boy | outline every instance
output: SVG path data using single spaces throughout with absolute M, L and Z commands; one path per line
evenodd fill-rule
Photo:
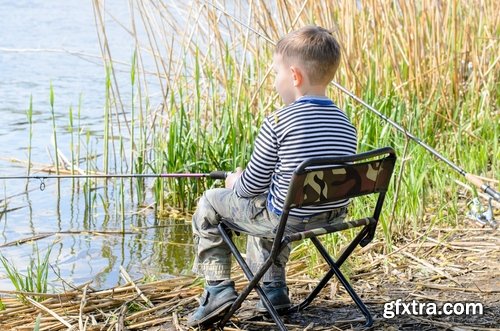
M 192 222 L 195 239 L 196 258 L 193 270 L 204 277 L 206 281 L 205 291 L 201 298 L 200 306 L 188 319 L 188 326 L 202 326 L 212 324 L 227 312 L 237 296 L 230 274 L 231 255 L 217 228 L 220 219 L 224 218 L 253 234 L 271 233 L 278 223 L 292 172 L 301 161 L 309 157 L 347 155 L 356 153 L 356 131 L 345 115 L 326 95 L 326 88 L 333 78 L 340 61 L 340 46 L 328 30 L 314 26 L 308 26 L 284 36 L 277 44 L 273 60 L 273 67 L 276 74 L 274 87 L 282 98 L 286 106 L 265 118 L 255 142 L 253 154 L 245 170 L 238 169 L 227 177 L 224 188 L 208 190 L 200 200 Z M 342 221 L 345 217 L 348 200 L 317 207 L 306 207 L 292 210 L 287 226 L 288 230 L 298 231 L 322 226 L 327 223 Z M 278 312 L 286 311 L 291 305 L 285 279 L 285 267 L 290 251 L 290 247 L 282 251 L 276 264 L 262 277 L 263 289 Z M 248 236 L 246 255 L 249 266 L 255 272 L 269 255 L 272 241 L 264 238 Z M 258 311 L 267 311 L 260 301 L 256 307 Z

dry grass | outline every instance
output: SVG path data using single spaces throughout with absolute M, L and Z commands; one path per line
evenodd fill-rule
M 356 290 L 375 314 L 375 328 L 382 329 L 405 324 L 420 330 L 424 326 L 433 330 L 493 330 L 499 322 L 500 289 L 499 284 L 500 257 L 498 247 L 500 237 L 496 231 L 474 227 L 461 230 L 445 228 L 436 229 L 431 233 L 423 234 L 416 240 L 407 240 L 391 254 L 382 254 L 382 243 L 376 242 L 355 252 L 357 267 L 345 270 Z M 200 282 L 191 277 L 179 277 L 152 282 L 132 281 L 122 268 L 123 285 L 107 290 L 94 290 L 88 285 L 79 286 L 60 294 L 40 294 L 3 291 L 2 302 L 5 309 L 0 312 L 0 328 L 12 330 L 33 330 L 36 317 L 41 314 L 40 330 L 57 330 L 69 328 L 79 330 L 186 330 L 186 317 L 197 305 L 197 298 L 201 292 Z M 348 330 L 364 321 L 344 290 L 334 279 L 305 313 L 290 315 L 285 321 L 291 330 L 301 330 L 308 326 L 308 330 Z M 405 303 L 415 299 L 419 302 L 481 302 L 484 306 L 484 313 L 480 316 L 399 316 L 393 320 L 385 319 L 381 316 L 383 304 L 401 298 Z M 306 267 L 306 258 L 290 263 L 288 267 L 288 279 L 292 300 L 297 301 L 308 293 L 316 280 L 307 275 L 312 271 L 320 271 L 326 268 L 324 264 Z M 256 320 L 252 309 L 257 295 L 251 294 L 251 301 L 246 303 L 226 329 L 260 330 L 272 327 L 272 322 L 267 319 Z M 27 297 L 46 296 L 45 300 L 39 303 L 22 301 L 16 295 Z M 241 274 L 234 270 L 238 290 L 246 284 Z

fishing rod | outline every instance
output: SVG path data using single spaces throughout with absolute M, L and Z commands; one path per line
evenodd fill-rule
M 399 124 L 386 116 L 372 106 L 339 84 L 332 80 L 332 84 L 357 102 L 364 106 L 412 140 L 449 166 L 461 175 L 468 181 L 488 195 L 490 198 L 500 202 L 500 193 L 493 188 L 487 183 L 484 182 L 475 175 L 468 173 L 463 169 L 445 157 L 433 148 L 414 135 L 409 132 Z M 275 46 L 277 43 L 272 40 L 258 31 L 229 13 L 223 8 L 207 0 L 202 0 L 206 3 L 230 18 L 239 24 Z
M 4 176 L 0 176 L 0 180 L 13 179 L 64 179 L 71 178 L 75 179 L 98 178 L 104 179 L 117 178 L 200 178 L 207 177 L 213 179 L 224 179 L 228 176 L 228 172 L 222 171 L 213 171 L 209 173 L 171 173 L 149 174 L 78 174 L 74 175 L 70 174 L 56 175 L 47 174 L 37 175 L 24 175 Z
M 229 173 L 224 171 L 213 171 L 209 173 L 171 173 L 149 174 L 79 174 L 75 175 L 71 174 L 55 175 L 48 174 L 30 175 L 0 176 L 0 180 L 23 179 L 28 179 L 26 180 L 35 179 L 40 180 L 40 189 L 44 191 L 45 185 L 45 180 L 50 179 L 88 179 L 93 178 L 100 179 L 123 178 L 202 178 L 221 179 L 225 179 Z
M 370 105 L 336 82 L 332 81 L 332 84 L 346 94 L 370 110 L 378 116 L 390 124 L 399 131 L 434 155 L 436 157 L 445 163 L 467 179 L 471 183 L 482 190 L 485 193 L 495 200 L 500 202 L 500 193 L 474 175 L 466 172 L 465 170 L 452 162 L 430 146 L 414 135 L 409 132 L 403 127 L 380 112 Z

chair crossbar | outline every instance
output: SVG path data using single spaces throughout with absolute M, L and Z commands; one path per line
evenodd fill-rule
M 369 225 L 376 222 L 375 218 L 370 217 L 354 220 L 346 221 L 319 228 L 313 229 L 307 231 L 290 234 L 285 236 L 284 240 L 291 242 L 305 239 L 315 237 L 326 234 L 341 231 L 352 228 Z

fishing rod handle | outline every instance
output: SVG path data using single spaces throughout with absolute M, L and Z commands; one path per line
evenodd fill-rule
M 488 185 L 483 183 L 484 182 L 477 177 L 471 174 L 466 174 L 465 177 L 469 182 L 473 184 L 478 188 L 482 190 L 496 201 L 500 202 L 500 193 L 495 190 Z
M 208 176 L 209 177 L 213 179 L 226 179 L 228 172 L 224 171 L 213 171 L 209 173 Z

